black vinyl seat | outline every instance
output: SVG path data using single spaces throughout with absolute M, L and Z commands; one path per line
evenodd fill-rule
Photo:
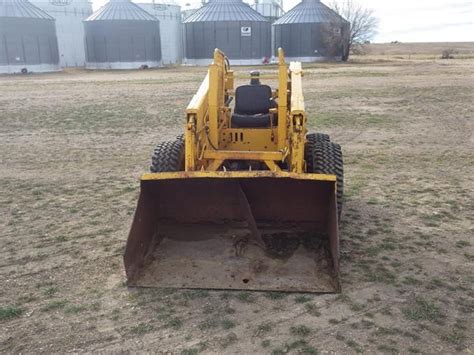
M 270 114 L 270 109 L 276 107 L 275 102 L 272 98 L 272 89 L 267 85 L 245 85 L 237 87 L 235 94 L 235 104 L 234 113 L 232 114 L 231 123 L 232 128 L 256 128 L 269 127 L 276 124 L 274 115 Z

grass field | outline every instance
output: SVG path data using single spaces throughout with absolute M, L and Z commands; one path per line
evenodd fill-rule
M 228 353 L 311 354 L 328 352 L 347 353 L 469 353 L 473 351 L 474 317 L 474 136 L 474 59 L 426 59 L 425 52 L 418 58 L 384 56 L 379 53 L 377 59 L 359 58 L 348 64 L 313 64 L 305 66 L 305 97 L 311 128 L 328 134 L 343 147 L 346 173 L 346 203 L 342 218 L 342 295 L 325 295 L 189 290 L 127 289 L 121 257 L 138 195 L 138 176 L 147 169 L 154 144 L 180 133 L 183 125 L 183 109 L 198 87 L 206 68 L 184 68 L 121 72 L 66 71 L 56 74 L 0 77 L 0 353 L 39 353 L 87 351 L 145 351 L 182 354 Z

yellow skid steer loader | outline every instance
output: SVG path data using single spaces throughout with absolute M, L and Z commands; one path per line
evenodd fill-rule
M 216 49 L 206 77 L 186 109 L 185 133 L 174 140 L 157 144 L 152 159 L 151 172 L 142 175 L 140 196 L 125 251 L 124 262 L 129 286 L 316 292 L 340 292 L 338 221 L 342 207 L 343 177 L 341 146 L 331 142 L 326 134 L 307 134 L 307 120 L 302 89 L 302 67 L 299 61 L 286 65 L 283 50 L 279 48 L 278 87 L 274 90 L 263 84 L 258 73 L 252 71 L 250 84 L 234 88 L 234 74 L 224 53 Z

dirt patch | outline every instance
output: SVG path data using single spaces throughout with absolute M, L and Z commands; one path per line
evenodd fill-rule
M 301 243 L 301 238 L 298 236 L 289 235 L 288 233 L 274 233 L 270 234 L 263 234 L 262 238 L 265 243 L 266 251 L 265 249 L 266 254 L 272 257 L 282 259 L 287 259 L 292 256 Z
M 346 196 L 341 228 L 343 294 L 289 294 L 274 292 L 133 289 L 125 286 L 122 256 L 138 193 L 138 176 L 147 169 L 154 143 L 177 136 L 183 128 L 183 110 L 205 73 L 204 67 L 126 72 L 94 72 L 72 71 L 52 75 L 0 76 L 0 282 L 0 352 L 153 351 L 188 354 L 203 353 L 313 353 L 319 352 L 426 353 L 472 352 L 474 294 L 473 183 L 473 59 L 445 61 L 415 57 L 335 64 L 308 65 L 304 82 L 309 125 L 328 134 L 342 146 L 345 160 Z

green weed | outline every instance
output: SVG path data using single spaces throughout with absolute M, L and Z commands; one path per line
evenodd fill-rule
M 271 341 L 267 339 L 265 341 L 264 339 L 261 343 L 261 345 L 263 348 L 267 348 L 271 345 Z
M 346 345 L 347 345 L 351 348 L 357 353 L 362 353 L 363 351 L 363 349 L 360 344 L 359 344 L 355 341 L 351 339 L 346 341 Z
M 198 327 L 201 331 L 210 330 L 208 329 L 216 328 L 218 325 L 218 323 L 216 319 L 214 318 L 208 318 L 199 324 Z
M 305 345 L 300 349 L 299 353 L 307 355 L 316 355 L 319 353 L 318 349 L 313 346 L 309 345 Z
M 209 297 L 209 291 L 205 290 L 197 289 L 199 290 L 190 290 L 183 293 L 183 297 L 188 300 L 192 300 L 201 298 L 205 298 Z
M 182 350 L 181 353 L 181 355 L 195 355 L 206 350 L 208 346 L 207 342 L 201 342 L 197 344 L 196 347 L 191 348 Z
M 410 285 L 419 285 L 422 283 L 419 280 L 411 276 L 406 276 L 402 281 L 403 284 Z
M 296 326 L 292 326 L 290 329 L 290 333 L 293 335 L 301 337 L 305 337 L 309 335 L 312 332 L 311 329 L 304 325 L 298 325 Z
M 21 316 L 24 312 L 24 309 L 17 306 L 7 306 L 3 307 L 0 307 L 0 321 L 7 320 Z
M 367 281 L 372 282 L 377 282 L 387 284 L 393 284 L 396 282 L 397 278 L 396 274 L 389 270 L 383 266 L 378 266 L 373 270 L 368 270 L 367 274 L 365 276 Z
M 366 308 L 366 306 L 362 304 L 356 303 L 352 303 L 350 307 L 350 309 L 354 312 L 359 312 Z
M 317 317 L 321 316 L 321 312 L 318 310 L 317 306 L 311 303 L 306 303 L 305 306 L 306 311 L 310 314 L 316 317 Z
M 68 314 L 76 314 L 81 312 L 87 310 L 87 306 L 83 305 L 68 305 L 64 310 L 65 313 Z
M 456 242 L 456 247 L 460 248 L 464 248 L 472 245 L 471 244 L 471 243 L 467 241 L 461 240 L 460 240 Z
M 442 336 L 442 339 L 449 343 L 456 345 L 461 345 L 466 341 L 467 337 L 463 331 L 459 329 L 452 329 L 451 332 Z
M 66 300 L 54 300 L 52 301 L 51 301 L 41 308 L 41 311 L 45 312 L 62 309 L 67 305 L 68 301 Z
M 442 280 L 436 277 L 434 277 L 426 287 L 429 289 L 434 289 L 444 287 L 446 287 L 446 283 Z
M 415 305 L 411 307 L 402 309 L 402 311 L 406 318 L 415 321 L 426 320 L 438 323 L 445 317 L 441 310 L 438 306 L 431 302 L 425 300 L 419 297 L 415 301 Z
M 287 293 L 281 292 L 267 292 L 263 295 L 267 298 L 271 300 L 280 300 L 285 298 L 289 295 Z
M 236 295 L 236 299 L 242 302 L 247 303 L 251 303 L 255 302 L 255 299 L 254 295 L 250 292 L 244 291 L 245 292 L 240 292 Z
M 295 302 L 298 303 L 305 303 L 311 301 L 311 298 L 305 295 L 300 295 L 295 297 Z
M 141 335 L 149 332 L 153 330 L 153 326 L 149 324 L 143 323 L 141 323 L 135 326 L 130 329 L 131 333 L 138 335 Z
M 182 320 L 176 317 L 175 318 L 171 318 L 170 320 L 166 322 L 165 327 L 167 328 L 171 328 L 175 330 L 176 330 L 180 329 L 183 325 L 183 324 Z
M 224 319 L 221 323 L 222 327 L 227 330 L 235 327 L 236 325 L 237 324 L 233 321 L 229 319 Z
M 51 297 L 58 292 L 58 289 L 55 287 L 49 287 L 47 288 L 43 291 L 44 295 L 49 296 L 47 297 Z
M 390 345 L 384 344 L 382 344 L 377 347 L 377 349 L 380 351 L 384 353 L 388 353 L 397 354 L 399 353 L 399 350 L 395 347 Z
M 224 347 L 224 349 L 233 344 L 237 342 L 238 338 L 236 334 L 235 333 L 231 333 L 229 334 L 220 340 L 220 344 L 223 349 Z

